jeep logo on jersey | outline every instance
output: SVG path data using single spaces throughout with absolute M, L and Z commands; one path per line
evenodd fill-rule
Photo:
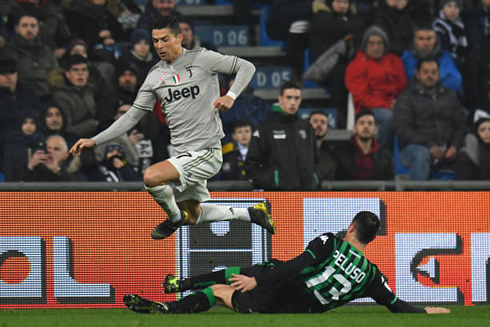
M 195 85 L 197 86 L 186 87 L 180 90 L 172 90 L 170 87 L 168 90 L 168 94 L 164 99 L 166 103 L 170 103 L 175 100 L 178 100 L 182 98 L 185 98 L 192 97 L 194 100 L 196 97 L 200 92 L 199 86 Z

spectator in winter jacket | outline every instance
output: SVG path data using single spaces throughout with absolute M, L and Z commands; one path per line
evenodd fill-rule
M 337 164 L 336 179 L 339 180 L 390 180 L 394 179 L 395 171 L 393 159 L 389 151 L 381 147 L 375 137 L 377 131 L 374 114 L 371 110 L 363 110 L 356 114 L 353 130 L 353 134 L 350 141 L 336 147 L 334 154 L 335 160 Z
M 310 61 L 312 64 L 326 51 L 339 41 L 348 38 L 353 42 L 348 43 L 357 46 L 365 28 L 364 21 L 356 13 L 356 6 L 349 0 L 315 0 L 313 10 L 314 14 L 310 23 Z M 346 128 L 348 93 L 345 83 L 338 83 L 344 80 L 347 67 L 354 54 L 354 49 L 344 56 L 340 56 L 336 64 L 333 68 L 328 79 L 321 83 L 327 85 L 330 89 L 331 101 L 331 105 L 337 109 L 338 126 L 341 128 Z
M 293 82 L 287 81 L 281 87 L 278 99 L 279 106 L 273 106 L 273 113 L 257 127 L 252 139 L 245 163 L 246 176 L 251 180 L 256 188 L 271 190 L 315 190 L 318 185 L 318 179 L 315 173 L 317 158 L 317 148 L 313 129 L 309 122 L 298 117 L 298 110 L 302 99 L 300 87 Z
M 414 21 L 411 14 L 411 11 L 408 5 L 408 0 L 382 0 L 378 2 L 378 9 L 376 12 L 376 16 L 373 24 L 383 29 L 388 35 L 390 42 L 387 51 L 399 56 L 401 55 L 406 48 L 408 48 L 413 38 L 413 33 Z
M 45 149 L 44 144 L 44 138 L 39 132 L 38 114 L 33 111 L 22 112 L 23 119 L 16 124 L 17 130 L 8 136 L 5 148 L 5 152 L 2 164 L 2 169 L 5 175 L 5 180 L 8 182 L 12 182 L 25 181 L 28 171 L 28 163 L 33 155 L 35 155 L 39 151 L 43 153 Z
M 77 170 L 78 163 L 79 159 L 76 157 L 71 157 L 68 151 L 68 147 L 63 137 L 59 135 L 51 135 L 46 141 L 44 149 L 40 149 L 35 152 L 30 159 L 27 166 L 28 171 L 24 181 L 37 182 L 67 182 L 86 181 L 85 175 Z
M 127 161 L 125 157 L 125 153 L 123 148 L 117 143 L 112 143 L 108 142 L 110 143 L 105 147 L 104 160 L 98 164 L 98 172 L 96 180 L 100 181 L 113 182 L 134 181 L 138 181 L 140 177 L 136 171 L 136 168 L 130 165 Z
M 248 180 L 243 167 L 245 162 L 252 137 L 252 124 L 247 120 L 242 119 L 235 121 L 232 134 L 233 142 L 223 145 L 223 162 L 220 175 L 222 180 Z
M 65 86 L 59 88 L 54 92 L 53 97 L 54 101 L 59 104 L 60 108 L 64 113 L 66 118 L 66 131 L 74 133 L 81 137 L 85 137 L 93 135 L 97 132 L 99 121 L 95 119 L 96 112 L 95 91 L 91 86 L 87 84 L 89 76 L 88 66 L 85 58 L 79 55 L 75 55 L 70 57 L 68 65 L 65 74 Z
M 356 114 L 363 109 L 368 109 L 373 111 L 378 129 L 378 141 L 380 145 L 388 149 L 392 149 L 393 139 L 393 134 L 392 109 L 397 97 L 407 87 L 407 82 L 400 57 L 387 52 L 389 41 L 385 32 L 380 28 L 376 26 L 372 26 L 365 32 L 362 43 L 362 47 L 358 52 L 356 57 L 349 65 L 347 69 L 345 81 L 347 88 L 353 95 Z
M 149 30 L 151 24 L 154 19 L 160 16 L 169 16 L 171 15 L 177 17 L 178 19 L 182 18 L 182 14 L 176 11 L 177 1 L 175 0 L 148 0 L 143 13 L 137 23 L 137 28 Z
M 471 51 L 466 62 L 466 73 L 464 81 L 464 87 L 467 107 L 472 114 L 477 109 L 481 109 L 490 114 L 490 34 L 483 37 L 482 42 L 479 48 Z M 473 114 L 469 117 L 473 118 Z
M 477 49 L 480 45 L 484 36 L 490 35 L 490 0 L 480 0 L 480 4 L 466 15 L 464 20 L 466 28 L 468 38 L 468 42 L 471 49 Z
M 460 90 L 462 83 L 461 75 L 450 53 L 441 49 L 435 30 L 430 25 L 422 25 L 415 28 L 413 43 L 403 54 L 401 58 L 404 66 L 406 76 L 409 80 L 414 77 L 416 68 L 419 60 L 430 57 L 438 60 L 440 82 L 446 87 L 456 92 Z
M 38 18 L 30 13 L 21 13 L 15 23 L 15 32 L 11 38 L 11 43 L 7 43 L 4 48 L 0 48 L 0 59 L 13 59 L 17 64 L 19 81 L 27 88 L 34 90 L 38 96 L 43 100 L 49 98 L 50 90 L 47 78 L 49 73 L 58 67 L 58 63 L 53 51 L 47 46 L 43 44 L 38 36 L 40 29 Z
M 474 131 L 466 136 L 463 146 L 457 159 L 456 168 L 456 180 L 490 180 L 490 115 L 485 115 L 485 117 L 478 119 L 474 125 Z
M 465 132 L 465 114 L 456 94 L 444 86 L 439 80 L 439 68 L 437 59 L 428 59 L 420 60 L 415 74 L 416 80 L 412 81 L 407 90 L 399 96 L 394 109 L 394 119 L 400 150 L 400 161 L 406 168 L 410 168 L 410 180 L 427 180 L 430 175 L 431 168 L 436 168 L 443 164 L 450 165 L 455 161 L 458 150 L 462 144 Z
M 132 68 L 136 73 L 138 89 L 143 83 L 149 70 L 154 66 L 157 61 L 157 59 L 152 50 L 151 45 L 152 45 L 150 33 L 146 30 L 140 29 L 135 29 L 131 34 L 130 39 L 131 43 L 128 45 L 119 47 L 120 51 L 120 56 L 118 59 L 118 65 L 120 65 Z
M 317 169 L 320 181 L 329 180 L 334 180 L 335 178 L 336 164 L 332 154 L 330 145 L 324 139 L 328 131 L 328 117 L 326 113 L 322 110 L 318 110 L 311 113 L 308 120 L 312 126 L 314 130 L 319 157 Z
M 438 36 L 442 49 L 449 52 L 460 69 L 467 55 L 468 47 L 468 43 L 465 31 L 465 26 L 459 15 L 461 6 L 461 0 L 441 0 L 439 4 L 440 10 L 439 17 L 434 20 L 433 26 Z
M 18 69 L 15 61 L 10 59 L 0 60 L 0 162 L 2 162 L 2 157 L 6 139 L 14 132 L 17 132 L 24 118 L 23 114 L 27 112 L 39 112 L 39 99 L 33 90 L 25 88 L 22 84 L 18 83 Z

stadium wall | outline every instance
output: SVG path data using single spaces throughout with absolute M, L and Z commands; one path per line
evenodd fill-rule
M 0 192 L 0 308 L 123 308 L 122 298 L 124 294 L 133 293 L 161 301 L 175 299 L 175 295 L 162 295 L 161 283 L 166 274 L 173 273 L 181 278 L 230 266 L 247 266 L 273 258 L 287 260 L 299 254 L 311 239 L 325 232 L 342 233 L 358 211 L 369 210 L 379 214 L 382 227 L 376 240 L 367 247 L 366 256 L 384 272 L 391 287 L 400 298 L 416 304 L 436 303 L 474 305 L 490 303 L 490 192 L 234 192 L 212 192 L 212 202 L 239 207 L 247 207 L 261 201 L 269 202 L 278 232 L 273 237 L 257 226 L 235 221 L 182 228 L 168 240 L 155 241 L 150 238 L 150 230 L 166 216 L 146 192 L 134 191 L 112 192 L 52 192 L 11 192 Z

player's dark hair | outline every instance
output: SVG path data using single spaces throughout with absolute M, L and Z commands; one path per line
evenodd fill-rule
M 233 134 L 237 128 L 246 127 L 251 127 L 252 129 L 252 125 L 250 121 L 246 119 L 239 119 L 235 121 L 233 125 L 233 132 L 232 130 Z
M 328 121 L 328 115 L 322 110 L 318 110 L 311 112 L 308 118 L 309 121 L 313 115 L 319 114 L 325 116 L 327 119 Z
M 284 90 L 289 89 L 296 89 L 301 90 L 302 88 L 298 83 L 291 81 L 287 81 L 283 83 L 280 88 L 280 93 L 281 97 L 284 93 Z
M 361 117 L 366 116 L 372 116 L 374 120 L 375 116 L 372 110 L 364 109 L 355 115 L 355 123 L 357 123 L 357 122 Z
M 169 28 L 172 34 L 176 36 L 182 33 L 181 32 L 181 31 L 178 19 L 174 16 L 158 16 L 158 17 L 154 19 L 151 25 L 150 30 L 150 35 L 152 30 Z
M 380 226 L 380 222 L 378 216 L 372 212 L 366 211 L 362 211 L 357 213 L 352 222 L 355 226 L 356 234 L 357 239 L 362 243 L 367 244 L 374 240 L 376 236 L 378 230 Z
M 434 57 L 430 56 L 419 60 L 416 67 L 416 70 L 420 72 L 420 70 L 422 66 L 423 63 L 430 63 L 435 62 L 439 70 L 439 63 L 437 59 Z

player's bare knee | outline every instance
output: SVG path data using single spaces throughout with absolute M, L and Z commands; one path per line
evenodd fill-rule
M 233 309 L 232 302 L 232 297 L 235 290 L 232 286 L 223 284 L 218 284 L 210 286 L 213 291 L 216 300 L 219 304 L 224 305 L 231 309 Z
M 186 224 L 190 225 L 194 225 L 197 221 L 201 212 L 200 202 L 199 202 L 195 200 L 188 200 L 177 204 L 179 208 L 180 209 L 186 211 L 188 214 Z
M 159 173 L 156 169 L 152 169 L 152 167 L 148 167 L 144 172 L 143 181 L 146 187 L 155 187 L 161 185 L 168 184 L 163 180 L 159 177 Z

